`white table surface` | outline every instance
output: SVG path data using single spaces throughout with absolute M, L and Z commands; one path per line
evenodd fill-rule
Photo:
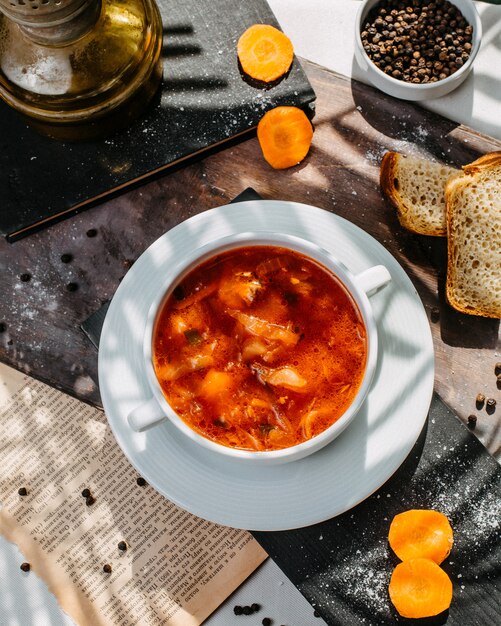
M 338 72 L 366 82 L 365 77 L 354 61 L 354 21 L 360 2 L 356 0 L 268 0 L 283 29 L 292 39 L 298 55 Z M 482 21 L 484 36 L 472 73 L 459 89 L 444 97 L 425 103 L 426 108 L 501 140 L 501 7 L 476 2 Z M 303 597 L 273 562 L 269 559 L 205 622 L 206 626 L 234 626 L 237 619 L 233 613 L 233 605 L 260 603 L 263 609 L 251 619 L 253 624 L 260 624 L 263 617 L 271 617 L 275 626 L 324 626 L 323 619 L 313 617 L 313 610 Z M 16 547 L 0 538 L 0 625 L 5 626 L 72 626 L 74 622 L 61 612 L 55 599 L 44 584 L 32 572 L 28 578 L 19 571 L 19 564 L 24 560 Z

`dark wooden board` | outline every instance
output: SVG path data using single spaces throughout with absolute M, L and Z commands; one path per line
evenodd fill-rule
M 439 398 L 435 395 L 426 426 L 410 455 L 390 480 L 372 496 L 350 511 L 326 522 L 298 530 L 271 533 L 253 532 L 254 536 L 330 626 L 389 626 L 397 624 L 418 624 L 422 626 L 483 626 L 501 624 L 501 468 Z M 442 566 L 453 582 L 453 600 L 450 610 L 434 618 L 415 620 L 401 618 L 391 604 L 388 595 L 388 585 L 393 570 L 399 561 L 389 548 L 387 540 L 389 526 L 394 515 L 413 508 L 433 508 L 447 514 L 454 531 L 454 547 Z
M 461 166 L 485 152 L 501 149 L 501 143 L 410 104 L 394 99 L 307 62 L 303 65 L 318 97 L 313 148 L 303 164 L 289 170 L 273 171 L 262 158 L 256 139 L 251 139 L 152 182 L 12 245 L 0 239 L 0 322 L 7 327 L 0 335 L 0 359 L 94 405 L 100 405 L 97 377 L 97 353 L 78 326 L 112 296 L 131 263 L 163 232 L 195 213 L 226 203 L 250 185 L 265 198 L 299 201 L 321 207 L 345 217 L 367 231 L 387 247 L 408 272 L 430 315 L 434 306 L 439 308 L 439 319 L 431 323 L 436 354 L 436 390 L 464 421 L 472 411 L 478 415 L 477 435 L 492 454 L 501 456 L 500 396 L 493 367 L 499 359 L 499 322 L 455 313 L 445 302 L 443 290 L 445 240 L 430 240 L 402 230 L 392 209 L 381 196 L 378 182 L 379 164 L 384 151 L 390 149 L 435 156 Z M 475 409 L 475 397 L 479 391 L 498 399 L 498 406 L 492 415 Z M 60 259 L 61 253 L 72 253 L 73 261 L 65 265 Z M 65 286 L 72 281 L 78 284 L 78 290 L 70 293 Z M 30 282 L 21 282 L 20 275 L 26 272 L 32 275 Z M 96 229 L 96 237 L 86 236 L 89 229 Z
M 243 31 L 254 23 L 278 24 L 266 0 L 249 0 L 239 3 L 236 12 L 234 0 L 158 0 L 164 26 L 164 43 L 163 47 L 164 77 L 161 89 L 145 114 L 127 129 L 106 139 L 74 143 L 67 143 L 44 137 L 28 126 L 18 114 L 0 100 L 0 232 L 13 240 L 51 222 L 79 211 L 135 182 L 210 148 L 219 147 L 230 139 L 244 135 L 254 128 L 266 110 L 280 104 L 293 104 L 308 109 L 315 96 L 297 59 L 283 80 L 268 90 L 259 89 L 242 79 L 236 55 L 236 42 Z

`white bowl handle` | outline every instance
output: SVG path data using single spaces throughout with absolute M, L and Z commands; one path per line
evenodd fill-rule
M 167 419 L 164 411 L 153 396 L 151 399 L 138 406 L 129 413 L 127 420 L 132 429 L 137 432 L 141 432 L 159 424 Z
M 377 265 L 361 272 L 354 277 L 354 281 L 358 288 L 365 292 L 368 297 L 372 295 L 391 281 L 391 275 L 385 266 L 381 265 Z

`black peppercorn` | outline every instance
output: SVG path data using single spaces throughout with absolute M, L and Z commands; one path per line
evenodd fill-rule
M 493 398 L 488 398 L 486 402 L 486 411 L 490 414 L 494 412 L 496 405 L 496 400 Z
M 476 397 L 476 402 L 477 408 L 481 408 L 483 405 L 485 401 L 485 395 L 481 393 L 478 393 Z
M 18 494 L 21 496 L 26 496 L 27 494 L 28 493 L 26 488 L 24 487 L 22 487 L 18 489 Z
M 103 567 L 103 571 L 108 574 L 112 572 L 112 568 L 110 564 L 105 564 Z
M 86 488 L 81 492 L 82 497 L 87 498 L 91 495 L 90 489 Z
M 494 371 L 496 375 L 500 374 L 501 372 L 501 362 L 497 362 L 495 365 Z
M 78 284 L 74 282 L 71 282 L 66 285 L 66 289 L 70 292 L 74 292 L 78 290 Z
M 271 626 L 273 622 L 272 622 L 271 618 L 268 617 L 264 617 L 266 618 L 263 618 L 262 622 L 261 622 L 263 626 Z
M 92 238 L 97 236 L 97 230 L 94 228 L 90 229 L 86 232 L 87 237 Z
M 28 562 L 24 562 L 20 565 L 20 569 L 25 572 L 31 571 L 30 570 L 31 566 L 30 565 Z
M 472 414 L 468 416 L 468 426 L 472 429 L 474 429 L 476 425 L 477 421 L 477 416 Z
M 261 608 L 259 604 L 255 603 L 254 602 L 251 606 L 251 608 L 253 611 L 254 612 L 258 612 L 260 609 Z
M 120 541 L 118 544 L 118 549 L 121 551 L 126 551 L 127 549 L 127 543 L 124 541 Z
M 136 481 L 137 485 L 140 486 L 145 486 L 147 484 L 145 479 L 141 477 L 138 477 Z
M 410 7 L 406 7 L 402 0 L 384 0 L 376 5 L 370 10 L 360 35 L 363 47 L 368 56 L 382 71 L 396 79 L 418 84 L 439 81 L 456 71 L 470 58 L 473 27 L 467 24 L 458 8 L 447 0 L 440 0 L 436 2 L 414 1 Z M 425 69 L 430 71 L 417 73 L 412 68 Z M 385 60 L 384 66 L 381 62 L 383 55 Z
M 88 506 L 92 506 L 95 502 L 95 498 L 91 495 L 89 495 L 86 499 L 86 505 Z
M 314 617 L 319 618 L 321 617 L 320 613 L 316 610 L 314 610 L 314 614 L 313 612 Z
M 251 615 L 253 612 L 252 608 L 249 606 L 244 606 L 242 609 L 242 613 L 245 615 Z
M 23 273 L 20 275 L 20 279 L 22 282 L 26 282 L 30 281 L 31 277 L 32 276 L 28 273 Z
M 5 332 L 7 328 L 7 326 L 5 322 L 0 322 L 0 332 Z
M 233 610 L 234 614 L 236 615 L 240 615 L 243 613 L 243 609 L 242 606 L 238 605 L 236 605 Z
M 65 253 L 61 255 L 60 259 L 62 263 L 69 263 L 72 261 L 73 257 L 72 255 L 68 253 Z

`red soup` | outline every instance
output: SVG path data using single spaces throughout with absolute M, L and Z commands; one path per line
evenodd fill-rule
M 158 317 L 153 340 L 154 367 L 165 397 L 176 412 L 192 429 L 207 438 L 225 446 L 255 451 L 274 450 L 296 445 L 317 435 L 336 422 L 351 404 L 362 382 L 367 356 L 366 331 L 358 308 L 341 283 L 325 268 L 301 254 L 278 247 L 255 246 L 241 248 L 223 253 L 198 266 L 185 277 L 165 303 Z

